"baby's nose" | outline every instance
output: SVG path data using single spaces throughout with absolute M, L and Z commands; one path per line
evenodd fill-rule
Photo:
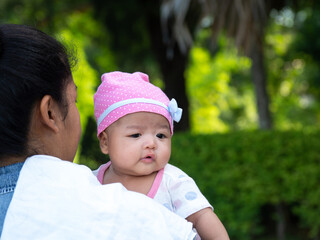
M 145 144 L 146 148 L 155 148 L 156 146 L 156 142 L 155 138 L 150 136 L 151 137 L 147 137 Z

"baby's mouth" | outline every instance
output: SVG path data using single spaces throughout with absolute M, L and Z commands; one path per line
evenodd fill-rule
M 150 154 L 148 155 L 147 155 L 141 159 L 142 161 L 147 162 L 153 162 L 155 157 L 153 156 L 155 155 Z

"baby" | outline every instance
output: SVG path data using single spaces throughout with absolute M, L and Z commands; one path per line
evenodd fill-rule
M 110 161 L 93 172 L 102 184 L 121 183 L 129 190 L 138 192 L 148 196 L 182 217 L 193 223 L 194 227 L 202 239 L 229 239 L 227 232 L 207 200 L 202 194 L 192 178 L 176 167 L 168 163 L 171 153 L 171 138 L 173 134 L 173 121 L 179 122 L 182 114 L 182 109 L 177 107 L 177 103 L 173 98 L 171 102 L 161 89 L 151 84 L 146 74 L 139 72 L 132 73 L 113 72 L 102 74 L 102 82 L 94 96 L 95 117 L 97 122 L 97 133 L 102 153 L 109 155 Z

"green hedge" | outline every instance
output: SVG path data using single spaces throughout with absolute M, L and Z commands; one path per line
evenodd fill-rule
M 276 225 L 280 222 L 275 210 L 277 206 L 285 206 L 288 239 L 310 239 L 318 236 L 320 228 L 320 150 L 320 132 L 309 133 L 299 132 L 257 131 L 253 132 L 238 132 L 226 134 L 196 135 L 189 133 L 175 133 L 172 140 L 172 153 L 170 163 L 179 167 L 196 180 L 199 187 L 214 207 L 215 211 L 226 227 L 232 240 L 257 239 L 275 239 L 276 233 Z M 83 149 L 79 163 L 88 165 L 92 168 L 96 168 L 100 163 L 106 161 L 106 156 L 101 155 L 95 135 L 94 140 L 83 142 Z
M 285 206 L 290 215 L 287 220 L 288 223 L 294 221 L 294 231 L 295 239 L 304 239 L 318 236 L 320 227 L 320 164 L 320 133 L 261 131 L 254 132 L 239 132 L 227 134 L 201 135 L 195 135 L 188 133 L 175 134 L 173 138 L 172 154 L 170 162 L 179 167 L 195 179 L 199 187 L 214 207 L 217 214 L 223 222 L 229 232 L 231 239 L 266 239 L 265 236 L 272 238 L 277 235 L 275 230 L 277 222 L 275 207 L 280 205 Z M 275 225 L 271 232 L 266 223 L 268 215 Z M 263 212 L 268 207 L 268 213 Z M 308 233 L 304 234 L 305 229 Z

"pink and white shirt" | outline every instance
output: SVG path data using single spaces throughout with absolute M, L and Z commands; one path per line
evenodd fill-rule
M 198 211 L 208 207 L 214 209 L 200 191 L 195 182 L 195 181 L 180 169 L 168 163 L 164 168 L 160 170 L 157 174 L 150 190 L 147 195 L 151 198 L 155 200 L 173 212 L 184 218 L 185 218 Z M 105 172 L 111 164 L 110 161 L 102 165 L 96 170 L 92 172 L 96 175 L 100 183 L 104 182 L 103 181 L 103 177 Z

